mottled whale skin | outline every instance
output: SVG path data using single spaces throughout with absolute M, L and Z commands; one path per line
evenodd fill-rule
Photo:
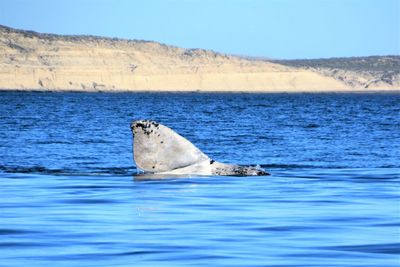
M 222 175 L 245 176 L 251 176 L 270 175 L 266 172 L 259 168 L 248 166 L 233 165 L 221 163 L 211 159 L 189 141 L 171 129 L 154 121 L 146 120 L 139 120 L 131 122 L 131 128 L 134 140 L 133 143 L 133 150 L 134 160 L 137 167 L 147 173 L 181 175 Z

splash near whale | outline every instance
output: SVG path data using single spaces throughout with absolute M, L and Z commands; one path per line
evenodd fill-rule
M 188 140 L 171 129 L 154 121 L 146 120 L 140 120 L 131 122 L 131 128 L 134 140 L 133 143 L 133 150 L 134 160 L 137 167 L 147 173 L 181 175 L 210 175 L 243 176 L 254 176 L 269 175 L 267 172 L 260 168 L 255 167 L 221 163 L 210 158 Z

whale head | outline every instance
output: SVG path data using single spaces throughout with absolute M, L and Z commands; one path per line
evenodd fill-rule
M 199 175 L 220 175 L 249 176 L 270 175 L 259 167 L 233 165 L 222 163 L 212 160 L 189 141 L 171 129 L 154 121 L 148 120 L 139 120 L 131 122 L 131 128 L 133 135 L 133 150 L 134 160 L 138 168 L 149 173 L 181 175 L 186 175 L 190 174 Z
M 131 128 L 134 138 L 133 144 L 134 160 L 138 168 L 146 172 L 151 172 L 155 173 L 169 171 L 193 165 L 210 159 L 203 153 L 199 149 L 186 139 L 169 128 L 154 121 L 148 120 L 138 120 L 131 123 Z

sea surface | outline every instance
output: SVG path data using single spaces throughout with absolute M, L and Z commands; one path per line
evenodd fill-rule
M 0 266 L 295 266 L 400 266 L 400 93 L 362 94 L 256 94 L 182 93 L 74 93 L 0 92 Z M 161 180 L 141 180 L 132 158 L 132 138 L 130 122 L 138 119 L 152 119 L 168 126 L 187 138 L 213 159 L 228 163 L 259 165 L 270 172 L 271 176 L 249 177 L 171 177 Z

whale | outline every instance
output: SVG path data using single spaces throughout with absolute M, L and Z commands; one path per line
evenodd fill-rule
M 257 176 L 270 175 L 266 171 L 259 167 L 228 164 L 213 160 L 188 140 L 170 128 L 166 126 L 151 120 L 137 120 L 131 122 L 130 126 L 133 137 L 133 158 L 137 168 L 147 174 L 168 175 L 185 175 L 230 176 Z

